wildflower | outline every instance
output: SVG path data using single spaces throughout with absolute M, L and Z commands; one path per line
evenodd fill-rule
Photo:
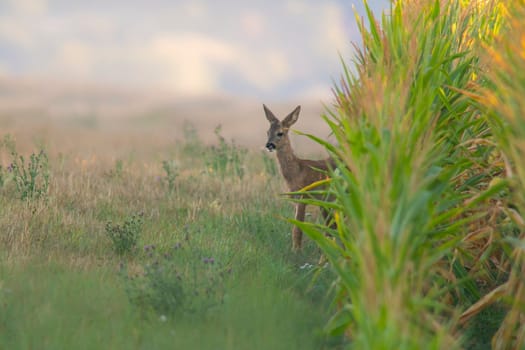
M 159 319 L 161 322 L 165 322 L 167 321 L 167 317 L 164 315 L 160 315 Z
M 215 261 L 213 257 L 208 257 L 210 258 L 203 258 L 203 262 L 206 264 L 214 264 Z
M 309 269 L 313 267 L 313 265 L 309 263 L 305 263 L 304 265 L 300 266 L 300 269 Z

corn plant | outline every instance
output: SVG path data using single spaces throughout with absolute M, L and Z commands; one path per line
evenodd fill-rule
M 525 210 L 525 166 L 523 162 L 525 155 L 525 26 L 522 19 L 525 14 L 525 1 L 516 1 L 511 6 L 509 24 L 498 37 L 495 44 L 483 52 L 487 53 L 486 59 L 487 71 L 487 80 L 481 84 L 481 94 L 474 98 L 487 110 L 487 119 L 492 127 L 496 141 L 505 154 L 506 168 L 506 177 L 510 183 L 511 195 L 509 199 L 514 205 L 505 205 L 505 215 L 519 227 L 519 235 L 504 237 L 513 247 L 510 260 L 511 267 L 508 280 L 503 284 L 496 288 L 476 305 L 475 312 L 496 301 L 504 301 L 508 306 L 508 311 L 498 331 L 492 341 L 493 349 L 525 349 L 525 236 L 524 232 L 525 224 L 523 217 Z
M 335 303 L 339 308 L 326 329 L 334 333 L 344 332 L 352 338 L 352 347 L 358 349 L 424 349 L 459 348 L 460 342 L 453 334 L 457 312 L 452 306 L 469 305 L 480 297 L 480 291 L 473 278 L 488 268 L 485 254 L 476 247 L 487 237 L 475 233 L 488 227 L 486 211 L 493 205 L 490 199 L 504 187 L 503 183 L 491 185 L 491 179 L 503 169 L 493 164 L 494 144 L 485 141 L 490 134 L 487 124 L 460 91 L 469 89 L 479 73 L 478 57 L 473 54 L 474 39 L 489 35 L 491 22 L 484 16 L 493 8 L 465 5 L 458 1 L 418 1 L 395 2 L 381 22 L 377 21 L 366 4 L 368 24 L 359 23 L 364 47 L 357 50 L 353 70 L 343 60 L 343 79 L 334 89 L 335 102 L 325 117 L 339 143 L 336 147 L 318 139 L 338 161 L 338 168 L 333 172 L 327 195 L 336 200 L 328 202 L 307 200 L 332 211 L 338 229 L 330 231 L 338 240 L 327 238 L 323 233 L 331 230 L 324 225 L 296 222 L 321 248 L 337 274 Z

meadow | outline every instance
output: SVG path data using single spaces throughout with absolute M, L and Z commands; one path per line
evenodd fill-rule
M 191 126 L 187 125 L 184 139 L 160 138 L 152 134 L 133 135 L 133 131 L 104 132 L 83 127 L 46 126 L 51 138 L 41 137 L 37 120 L 32 127 L 13 127 L 2 139 L 3 159 L 1 193 L 0 344 L 2 349 L 59 349 L 71 348 L 100 349 L 137 348 L 261 349 L 322 348 L 328 341 L 321 331 L 327 318 L 326 283 L 311 284 L 312 267 L 320 254 L 312 245 L 299 255 L 290 252 L 290 225 L 282 218 L 291 214 L 292 206 L 279 196 L 283 188 L 274 160 L 259 150 L 243 148 L 222 137 L 218 129 L 215 145 L 205 145 Z

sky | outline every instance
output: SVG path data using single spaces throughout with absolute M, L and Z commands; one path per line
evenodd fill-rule
M 255 0 L 250 1 L 170 0 L 0 0 L 0 77 L 51 79 L 58 81 L 99 83 L 106 85 L 139 87 L 147 89 L 159 89 L 182 95 L 230 95 L 280 99 L 304 97 L 323 97 L 329 95 L 333 80 L 338 78 L 341 72 L 339 53 L 346 59 L 350 59 L 353 49 L 350 42 L 360 42 L 353 9 L 363 16 L 363 6 L 361 0 L 285 0 L 281 1 Z M 377 15 L 389 7 L 389 0 L 368 0 L 370 6 Z

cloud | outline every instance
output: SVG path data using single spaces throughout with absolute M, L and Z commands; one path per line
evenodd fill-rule
M 241 93 L 279 97 L 321 91 L 323 86 L 330 91 L 330 78 L 339 73 L 338 51 L 350 50 L 350 33 L 345 23 L 353 14 L 344 12 L 341 0 L 310 2 L 291 0 L 280 2 L 257 0 L 244 5 L 237 2 L 146 0 L 125 1 L 121 0 L 108 1 L 96 0 L 73 2 L 65 0 L 8 0 L 0 5 L 0 49 L 8 53 L 0 56 L 0 63 L 5 71 L 28 75 L 51 76 L 55 78 L 80 79 L 130 85 L 160 86 L 184 94 Z
M 235 61 L 237 55 L 235 47 L 228 43 L 204 35 L 193 33 L 184 33 L 176 35 L 165 35 L 155 38 L 143 53 L 144 59 L 154 64 L 158 64 L 165 72 L 163 84 L 179 92 L 184 92 L 188 94 L 209 94 L 221 88 L 218 86 L 221 67 Z
M 245 52 L 243 56 L 238 58 L 238 69 L 237 73 L 245 80 L 258 89 L 264 92 L 270 92 L 282 83 L 289 79 L 292 74 L 289 60 L 281 50 L 272 49 L 274 50 L 265 50 L 264 53 L 259 53 Z
M 47 12 L 48 8 L 48 0 L 7 0 L 7 4 L 12 11 L 17 14 L 30 15 L 41 15 Z
M 244 33 L 249 37 L 255 39 L 262 37 L 267 26 L 264 16 L 260 13 L 250 10 L 245 12 L 241 16 L 241 27 Z
M 163 85 L 179 93 L 194 94 L 205 93 L 210 94 L 221 90 L 221 82 L 224 78 L 223 71 L 228 71 L 247 82 L 252 86 L 263 91 L 269 91 L 288 77 L 290 69 L 288 62 L 282 53 L 276 50 L 266 50 L 262 52 L 254 52 L 239 45 L 207 35 L 192 33 L 186 33 L 175 35 L 166 35 L 154 38 L 141 54 L 143 63 L 156 65 L 162 72 Z
M 4 18 L 0 17 L 0 43 L 5 43 L 17 47 L 24 49 L 32 46 L 34 42 L 34 38 L 31 32 L 25 29 L 21 22 L 14 18 Z
M 348 44 L 348 37 L 345 31 L 345 25 L 341 7 L 333 3 L 328 3 L 321 9 L 320 20 L 321 24 L 319 29 L 321 39 L 319 43 L 319 48 L 326 51 L 343 50 Z

